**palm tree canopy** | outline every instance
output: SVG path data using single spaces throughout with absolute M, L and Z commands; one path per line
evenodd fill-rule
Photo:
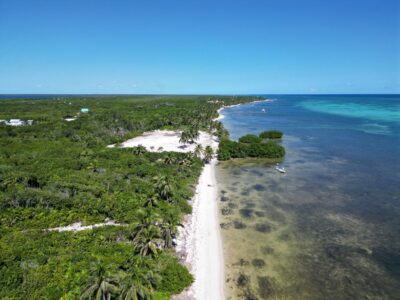
M 140 222 L 134 225 L 131 236 L 134 249 L 142 256 L 152 255 L 154 256 L 158 254 L 158 249 L 162 243 L 161 236 L 162 236 L 160 227 L 161 219 L 156 214 L 152 214 L 150 210 L 145 210 L 141 219 Z
M 211 161 L 212 158 L 214 153 L 213 149 L 209 146 L 208 145 L 205 149 L 204 154 L 204 159 L 207 163 Z
M 134 147 L 132 151 L 133 154 L 137 155 L 141 155 L 147 152 L 146 148 L 142 145 L 137 145 L 139 146 Z
M 127 300 L 147 300 L 152 298 L 152 294 L 156 285 L 159 280 L 159 276 L 154 275 L 151 271 L 144 272 L 143 269 L 135 268 L 128 273 L 122 280 L 122 288 L 120 296 L 120 299 Z
M 157 176 L 152 179 L 155 181 L 155 190 L 160 197 L 162 199 L 167 200 L 169 201 L 171 196 L 172 196 L 174 189 L 174 184 L 165 176 Z
M 194 154 L 198 157 L 202 157 L 200 156 L 202 155 L 204 150 L 203 149 L 202 145 L 201 144 L 197 144 L 194 150 Z
M 80 299 L 85 299 L 89 298 L 90 299 L 94 296 L 96 300 L 99 299 L 99 300 L 106 299 L 111 299 L 111 296 L 119 291 L 118 284 L 118 279 L 109 275 L 104 266 L 99 263 L 95 263 L 91 268 L 91 274 L 88 280 L 87 285 L 81 295 Z

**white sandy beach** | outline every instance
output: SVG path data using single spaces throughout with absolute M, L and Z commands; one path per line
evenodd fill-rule
M 217 195 L 218 189 L 215 173 L 215 168 L 218 160 L 214 159 L 211 163 L 205 166 L 199 180 L 196 190 L 196 194 L 191 203 L 193 210 L 191 215 L 187 216 L 185 223 L 185 227 L 181 229 L 177 242 L 177 251 L 196 279 L 192 286 L 181 294 L 172 298 L 175 300 L 185 300 L 189 299 L 206 300 L 216 300 L 225 299 L 224 294 L 225 281 L 224 280 L 224 261 L 221 235 L 220 233 L 218 203 Z M 223 119 L 222 110 L 228 106 L 218 109 L 219 117 L 214 120 L 218 120 Z M 218 142 L 214 137 L 212 145 L 213 149 L 218 149 Z M 271 101 L 269 99 L 254 102 Z M 239 106 L 239 104 L 232 106 Z
M 182 260 L 188 267 L 195 279 L 194 284 L 181 294 L 172 299 L 178 299 L 217 300 L 224 299 L 224 283 L 223 260 L 222 245 L 218 218 L 217 185 L 215 175 L 215 166 L 218 161 L 214 158 L 210 164 L 206 164 L 202 171 L 196 190 L 195 195 L 191 201 L 193 210 L 191 215 L 186 216 L 184 226 L 180 231 L 177 240 L 177 251 Z M 142 145 L 149 151 L 159 152 L 164 151 L 186 152 L 193 151 L 197 143 L 204 147 L 211 146 L 216 153 L 218 146 L 218 139 L 214 136 L 208 133 L 201 131 L 198 139 L 195 144 L 183 144 L 179 142 L 180 131 L 173 131 L 158 130 L 150 132 L 146 132 L 142 135 L 121 143 L 120 147 L 127 148 Z M 115 147 L 115 145 L 110 145 L 107 147 Z
M 216 143 L 216 138 L 210 134 L 204 131 L 200 131 L 199 138 L 192 144 L 184 144 L 179 142 L 181 131 L 158 130 L 149 132 L 145 132 L 140 136 L 133 138 L 121 143 L 119 147 L 123 148 L 127 148 L 134 147 L 141 145 L 145 147 L 148 151 L 159 152 L 165 151 L 184 152 L 193 152 L 197 144 L 201 144 L 204 148 L 207 146 L 211 146 L 215 152 L 218 148 L 218 143 Z M 116 146 L 115 145 L 110 145 L 106 147 L 112 148 Z
M 217 193 L 217 185 L 215 173 L 216 158 L 210 164 L 206 164 L 200 177 L 195 196 L 192 200 L 192 214 L 188 216 L 185 222 L 185 226 L 180 232 L 177 243 L 177 251 L 194 276 L 195 281 L 189 289 L 173 299 L 180 299 L 217 300 L 224 299 L 224 274 L 222 244 L 220 232 L 218 212 Z

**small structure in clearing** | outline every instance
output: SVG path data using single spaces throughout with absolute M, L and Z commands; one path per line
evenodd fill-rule
M 0 120 L 0 123 L 2 123 L 9 126 L 18 126 L 31 125 L 33 124 L 33 120 L 26 120 L 26 121 L 19 119 L 10 119 L 10 121 L 4 120 Z

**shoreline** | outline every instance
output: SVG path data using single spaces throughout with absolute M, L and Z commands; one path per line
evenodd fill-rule
M 194 282 L 190 287 L 180 294 L 171 298 L 176 300 L 189 299 L 195 299 L 202 300 L 210 299 L 214 300 L 224 299 L 224 262 L 221 233 L 220 232 L 217 197 L 218 193 L 218 188 L 215 173 L 215 168 L 218 161 L 214 158 L 210 163 L 205 165 L 199 179 L 195 195 L 190 203 L 193 209 L 192 214 L 186 216 L 185 221 L 185 226 L 180 230 L 176 250 L 182 261 L 187 266 L 194 277 Z
M 184 217 L 184 227 L 179 228 L 176 250 L 180 259 L 188 268 L 194 277 L 194 281 L 192 285 L 178 295 L 173 296 L 172 299 L 179 300 L 197 299 L 206 300 L 210 299 L 214 300 L 224 299 L 224 261 L 222 243 L 222 237 L 220 232 L 218 203 L 217 201 L 218 189 L 215 172 L 215 169 L 218 162 L 214 157 L 209 164 L 205 164 L 199 178 L 194 197 L 189 202 L 192 207 L 192 213 Z M 212 143 L 211 147 L 216 151 L 219 143 L 217 137 L 212 136 Z
M 214 157 L 211 162 L 205 165 L 199 178 L 195 195 L 190 202 L 193 210 L 191 214 L 184 217 L 184 227 L 179 229 L 178 233 L 176 251 L 180 259 L 188 268 L 194 277 L 194 283 L 180 294 L 172 297 L 175 300 L 186 300 L 190 299 L 203 300 L 221 300 L 225 299 L 225 276 L 222 237 L 219 221 L 218 186 L 216 178 L 216 167 L 218 160 Z M 217 110 L 219 116 L 213 120 L 215 121 L 221 120 L 225 116 L 221 113 L 223 109 L 243 105 L 241 103 L 228 106 L 223 106 Z M 219 140 L 214 135 L 212 146 L 214 150 L 218 149 Z M 264 99 L 250 102 L 245 104 L 258 102 L 271 101 L 270 99 Z
M 273 102 L 274 100 L 275 99 L 271 99 L 267 98 L 262 100 L 257 100 L 246 103 L 241 103 L 232 105 L 224 106 L 220 107 L 217 111 L 217 112 L 219 115 L 218 117 L 214 119 L 214 121 L 218 121 L 224 118 L 225 116 L 221 113 L 224 109 L 229 108 L 235 107 L 243 105 L 255 103 L 262 102 Z

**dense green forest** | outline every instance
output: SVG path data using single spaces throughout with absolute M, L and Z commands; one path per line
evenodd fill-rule
M 218 159 L 221 161 L 237 158 L 263 158 L 279 160 L 285 156 L 285 148 L 276 142 L 282 139 L 283 133 L 275 130 L 261 132 L 260 135 L 248 134 L 239 138 L 237 142 L 231 140 L 226 136 L 222 136 L 219 146 L 218 153 Z
M 2 299 L 59 299 L 100 298 L 147 299 L 150 294 L 156 299 L 166 299 L 187 287 L 193 280 L 186 268 L 180 264 L 173 249 L 173 239 L 183 215 L 192 211 L 187 201 L 192 197 L 194 188 L 203 165 L 202 161 L 194 155 L 182 153 L 150 153 L 139 147 L 133 149 L 105 148 L 110 144 L 118 143 L 147 131 L 157 129 L 207 130 L 216 132 L 221 136 L 226 134 L 221 123 L 214 121 L 218 110 L 223 104 L 228 105 L 256 100 L 250 97 L 166 96 L 96 96 L 98 97 L 70 98 L 63 97 L 45 100 L 0 100 L 0 119 L 8 120 L 14 118 L 33 121 L 33 125 L 17 127 L 0 124 L 0 294 Z M 76 232 L 61 232 L 46 230 L 55 227 L 68 225 L 79 221 L 86 225 L 103 222 L 111 219 L 122 226 L 107 226 Z M 89 113 L 78 113 L 84 107 L 89 108 Z M 77 116 L 75 121 L 68 122 L 63 119 Z

